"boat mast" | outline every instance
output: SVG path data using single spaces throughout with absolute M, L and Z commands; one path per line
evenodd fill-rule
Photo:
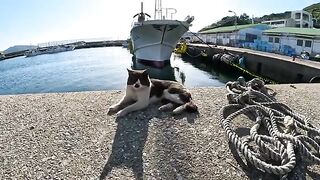
M 141 2 L 141 13 L 143 13 L 143 2 Z

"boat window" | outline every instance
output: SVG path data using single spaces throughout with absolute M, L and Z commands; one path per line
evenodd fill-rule
M 305 43 L 305 47 L 311 47 L 311 44 L 312 42 L 308 40 L 306 40 Z
M 303 44 L 303 40 L 297 40 L 297 46 L 302 46 Z

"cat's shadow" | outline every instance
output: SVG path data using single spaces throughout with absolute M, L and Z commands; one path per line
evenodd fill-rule
M 126 167 L 132 169 L 135 179 L 143 179 L 143 173 L 144 175 L 143 166 L 143 150 L 145 143 L 147 139 L 149 128 L 149 124 L 152 118 L 166 119 L 166 117 L 173 116 L 168 112 L 159 112 L 156 105 L 151 106 L 153 107 L 149 107 L 145 110 L 131 113 L 126 116 L 122 118 L 116 118 L 117 125 L 117 129 L 114 138 L 111 155 L 109 156 L 108 160 L 103 169 L 100 176 L 100 179 L 105 179 L 114 167 Z M 188 113 L 184 112 L 183 114 L 175 116 L 174 119 L 177 120 L 187 117 L 187 121 L 190 123 L 194 123 L 194 119 L 196 118 L 197 114 L 193 113 Z M 149 112 L 158 112 L 154 114 Z

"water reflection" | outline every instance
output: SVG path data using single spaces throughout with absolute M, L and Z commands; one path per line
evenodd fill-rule
M 166 80 L 171 80 L 179 82 L 189 87 L 210 86 L 224 86 L 225 83 L 231 80 L 235 80 L 239 75 L 233 72 L 226 73 L 219 70 L 219 67 L 214 67 L 208 60 L 192 58 L 186 56 L 182 57 L 174 54 L 171 58 L 170 63 L 166 66 L 162 68 L 157 68 L 143 63 L 132 57 L 132 69 L 138 70 L 147 69 L 149 73 L 151 78 Z
M 237 79 L 240 76 L 244 76 L 241 74 L 239 74 L 239 72 L 232 71 L 231 69 L 227 69 L 216 66 L 211 62 L 210 63 L 210 59 L 206 58 L 207 59 L 197 59 L 187 56 L 182 56 L 184 57 L 179 56 L 175 56 L 175 58 L 183 60 L 183 62 L 187 63 L 200 70 L 206 72 L 212 76 L 209 78 L 214 79 L 220 81 L 218 82 L 226 83 L 229 81 L 233 81 Z
M 139 70 L 148 69 L 149 76 L 152 78 L 175 81 L 179 82 L 183 84 L 185 83 L 186 77 L 185 73 L 178 67 L 173 67 L 171 64 L 171 62 L 164 67 L 163 68 L 159 68 L 151 66 L 144 64 L 133 57 L 132 58 L 132 64 L 131 68 L 135 70 Z

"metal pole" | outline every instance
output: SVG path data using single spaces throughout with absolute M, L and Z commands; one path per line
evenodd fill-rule
M 230 10 L 227 12 L 234 13 L 235 21 L 234 25 L 235 23 L 235 30 L 237 30 L 237 16 L 235 12 Z
M 156 19 L 157 7 L 157 0 L 155 0 L 155 8 L 154 15 L 154 19 Z

